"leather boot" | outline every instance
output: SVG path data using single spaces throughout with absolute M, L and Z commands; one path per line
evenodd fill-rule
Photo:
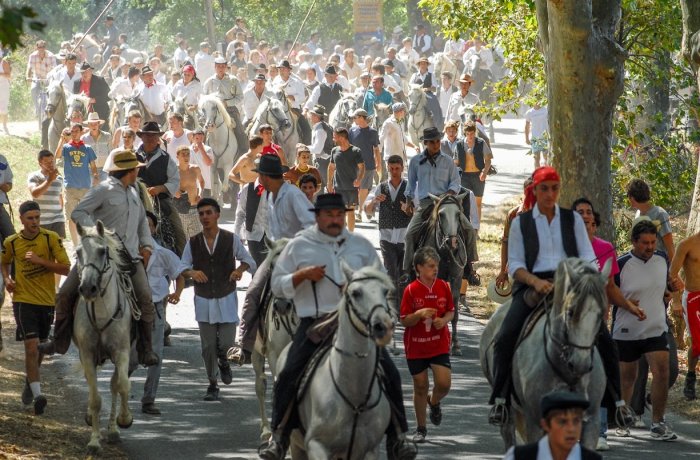
M 696 400 L 696 376 L 695 372 L 689 371 L 686 376 L 684 389 L 683 391 L 685 396 L 687 400 Z
M 39 344 L 38 347 L 39 352 L 45 355 L 52 355 L 56 353 L 61 354 L 65 354 L 68 350 L 70 346 L 72 338 L 73 320 L 72 308 L 69 314 L 61 318 L 57 317 L 55 321 L 54 328 L 53 339 Z
M 153 344 L 152 340 L 153 322 L 138 321 L 138 326 L 143 349 L 143 355 L 141 360 L 141 363 L 148 367 L 156 365 L 160 362 L 158 355 L 153 350 L 152 344 Z

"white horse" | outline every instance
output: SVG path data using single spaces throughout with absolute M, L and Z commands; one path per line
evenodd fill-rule
M 353 95 L 343 97 L 341 100 L 339 100 L 330 114 L 328 120 L 329 125 L 333 128 L 344 127 L 349 130 L 353 122 L 352 114 L 357 107 L 357 101 Z
M 67 103 L 67 119 L 70 120 L 74 112 L 80 112 L 83 120 L 86 120 L 88 115 L 88 108 L 90 104 L 90 98 L 82 94 L 73 94 L 68 96 Z
M 433 74 L 439 83 L 442 72 L 449 71 L 453 76 L 453 82 L 458 75 L 459 70 L 457 66 L 454 62 L 448 55 L 443 52 L 433 53 L 433 55 L 431 58 L 433 65 Z M 438 83 L 436 81 L 435 85 L 436 87 Z
M 367 267 L 354 271 L 341 262 L 347 281 L 343 295 L 338 307 L 338 329 L 333 339 L 333 346 L 320 362 L 298 407 L 301 423 L 305 429 L 304 447 L 309 458 L 316 459 L 342 458 L 348 460 L 378 458 L 380 444 L 391 419 L 390 404 L 380 385 L 377 374 L 379 363 L 380 347 L 390 343 L 393 330 L 393 319 L 387 298 L 392 286 L 391 279 L 378 267 Z M 286 356 L 286 352 L 280 359 L 280 367 Z
M 224 103 L 215 95 L 201 95 L 198 107 L 204 121 L 204 129 L 208 131 L 207 144 L 212 148 L 214 159 L 211 169 L 212 196 L 220 201 L 222 194 L 229 191 L 230 184 L 227 177 L 238 157 L 238 145 L 235 133 L 235 122 L 227 113 Z M 234 211 L 237 202 L 235 198 L 231 200 Z M 236 194 L 238 188 L 236 184 L 233 189 Z
M 520 339 L 512 361 L 513 399 L 511 414 L 501 431 L 507 449 L 516 442 L 516 431 L 524 443 L 536 442 L 543 434 L 539 422 L 541 418 L 539 402 L 544 395 L 555 390 L 568 390 L 584 395 L 591 403 L 586 413 L 581 442 L 586 448 L 595 449 L 599 431 L 599 407 L 605 389 L 606 379 L 601 359 L 595 347 L 598 334 L 607 302 L 605 290 L 611 267 L 611 261 L 606 262 L 601 274 L 585 260 L 570 258 L 560 262 L 556 272 L 554 295 L 551 304 L 546 303 L 546 311 L 537 321 L 529 333 Z M 490 383 L 493 377 L 493 343 L 510 306 L 509 301 L 494 313 L 482 334 L 480 344 L 480 360 L 483 371 Z
M 265 373 L 265 360 L 269 365 L 270 373 L 274 381 L 278 373 L 278 359 L 285 347 L 290 343 L 298 325 L 298 318 L 292 302 L 285 299 L 276 299 L 269 288 L 269 279 L 260 300 L 260 304 L 266 307 L 265 316 L 258 330 L 258 334 L 251 360 L 256 375 L 255 386 L 261 418 L 261 441 L 267 441 L 271 434 L 271 429 L 265 406 L 265 397 L 267 386 L 267 381 Z M 274 264 L 287 243 L 289 239 L 281 239 L 274 242 L 266 241 L 269 251 L 264 264 L 269 264 L 269 272 L 273 268 Z
M 61 139 L 62 130 L 67 126 L 67 100 L 64 88 L 61 82 L 57 81 L 52 81 L 48 88 L 48 96 L 46 110 L 47 116 L 51 119 L 49 127 L 49 150 L 54 153 Z
M 294 165 L 296 161 L 296 145 L 300 140 L 296 126 L 292 121 L 291 112 L 284 96 L 285 103 L 276 97 L 271 97 L 262 102 L 256 111 L 252 119 L 249 132 L 257 134 L 260 126 L 264 124 L 269 124 L 273 129 L 275 142 L 281 146 L 285 153 L 288 165 Z
M 111 380 L 112 403 L 108 427 L 108 442 L 118 442 L 120 438 L 118 427 L 129 428 L 134 420 L 128 406 L 130 386 L 128 374 L 130 347 L 130 331 L 132 314 L 131 283 L 128 273 L 124 272 L 119 252 L 120 242 L 105 229 L 100 220 L 94 228 L 84 228 L 78 223 L 77 228 L 82 243 L 76 248 L 77 258 L 77 268 L 80 279 L 78 302 L 73 329 L 73 339 L 79 350 L 80 359 L 88 385 L 89 394 L 88 411 L 84 420 L 93 427 L 88 450 L 90 454 L 100 453 L 100 420 L 101 400 L 97 386 L 97 367 L 108 358 L 116 365 Z M 120 399 L 120 412 L 116 414 L 117 395 Z
M 421 137 L 424 129 L 431 128 L 436 126 L 431 115 L 428 105 L 428 99 L 421 85 L 412 85 L 408 96 L 409 104 L 408 113 L 409 111 L 408 130 L 412 141 L 416 146 L 421 144 L 420 136 Z

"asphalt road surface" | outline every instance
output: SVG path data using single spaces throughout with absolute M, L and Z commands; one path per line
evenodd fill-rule
M 254 389 L 254 373 L 251 366 L 234 369 L 233 384 L 221 387 L 220 400 L 215 402 L 202 401 L 208 383 L 202 360 L 197 324 L 194 318 L 191 289 L 185 291 L 180 305 L 169 306 L 168 319 L 173 328 L 172 345 L 164 350 L 164 365 L 157 401 L 162 413 L 161 417 L 147 416 L 140 412 L 140 400 L 145 379 L 145 370 L 139 369 L 132 378 L 131 405 L 135 418 L 134 425 L 128 430 L 122 430 L 122 447 L 133 459 L 204 459 L 208 458 L 255 459 L 259 440 L 259 416 Z M 462 314 L 458 331 L 465 356 L 453 359 L 452 390 L 443 403 L 443 421 L 440 427 L 428 426 L 427 442 L 419 447 L 419 458 L 450 459 L 497 459 L 502 457 L 503 447 L 497 430 L 486 423 L 488 411 L 487 401 L 489 390 L 478 363 L 478 343 L 483 326 L 472 318 Z M 522 193 L 522 182 L 532 167 L 532 157 L 525 155 L 523 119 L 507 119 L 496 123 L 495 164 L 500 174 L 489 178 L 484 200 L 485 212 L 505 198 Z M 679 441 L 665 443 L 649 440 L 647 430 L 633 430 L 631 437 L 621 438 L 612 433 L 609 439 L 612 449 L 604 457 L 613 459 L 656 460 L 661 456 L 669 458 L 698 458 L 700 431 L 695 424 L 670 414 L 668 420 L 679 435 Z M 62 374 L 64 384 L 84 393 L 84 380 L 78 368 L 76 351 L 73 346 L 70 353 L 59 366 L 48 364 Z M 415 417 L 412 406 L 411 379 L 402 353 L 395 360 L 401 371 L 410 429 L 415 429 Z M 107 365 L 99 375 L 104 410 L 108 409 L 109 387 L 112 365 Z M 375 223 L 360 223 L 356 230 L 370 239 L 378 250 L 378 233 Z M 246 274 L 239 290 L 239 306 L 243 302 L 244 289 L 250 278 Z M 231 229 L 231 216 L 229 211 L 222 216 L 222 226 Z M 102 424 L 106 425 L 107 416 L 103 411 Z M 398 332 L 398 344 L 403 335 Z

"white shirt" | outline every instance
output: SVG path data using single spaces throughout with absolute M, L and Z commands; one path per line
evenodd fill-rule
M 255 92 L 253 87 L 244 91 L 243 96 L 243 101 L 244 123 L 253 118 L 259 106 L 265 99 L 269 97 L 273 97 L 272 93 L 266 89 L 262 93 L 260 97 L 257 96 Z
M 411 48 L 410 50 L 406 50 L 406 48 L 401 48 L 397 53 L 398 58 L 404 62 L 410 71 L 411 68 L 417 66 L 417 62 L 420 57 L 418 53 L 415 49 Z
M 239 197 L 234 224 L 234 233 L 241 236 L 241 240 L 261 242 L 268 225 L 268 192 L 264 191 L 261 196 L 251 231 L 249 233 L 246 228 L 246 209 L 248 192 L 247 187 L 250 185 L 245 185 L 241 190 Z M 259 184 L 259 179 L 256 179 L 251 185 L 256 188 Z
M 456 40 L 450 39 L 445 42 L 444 53 L 451 57 L 458 57 L 462 55 L 462 50 L 464 46 L 465 42 L 462 38 Z
M 309 148 L 310 152 L 313 156 L 314 159 L 326 159 L 330 158 L 330 154 L 323 151 L 327 136 L 327 134 L 322 125 L 320 121 L 312 127 L 312 142 Z
M 295 101 L 290 101 L 290 107 L 300 110 L 305 99 L 305 87 L 302 81 L 292 74 L 286 82 L 278 75 L 273 81 L 273 86 L 275 90 L 281 90 L 288 96 L 293 96 Z
M 378 263 L 378 255 L 372 244 L 367 239 L 356 233 L 351 233 L 344 229 L 338 237 L 332 237 L 321 232 L 316 224 L 302 231 L 286 245 L 274 267 L 271 278 L 272 291 L 276 296 L 294 300 L 297 313 L 300 318 L 311 317 L 335 311 L 342 295 L 341 289 L 334 283 L 342 285 L 348 282 L 340 265 L 341 259 L 351 268 L 356 270 Z M 325 265 L 325 273 L 332 281 L 325 277 L 313 284 L 306 280 L 294 287 L 292 281 L 293 273 L 298 269 L 316 265 Z
M 167 140 L 166 146 L 166 150 L 169 155 L 176 163 L 178 162 L 177 155 L 177 151 L 179 147 L 184 146 L 190 146 L 189 135 L 191 131 L 183 128 L 183 133 L 180 137 L 176 137 L 173 131 L 171 130 L 166 131 L 162 138 Z
M 362 73 L 362 68 L 356 61 L 351 68 L 345 61 L 341 66 L 341 70 L 345 71 L 349 80 L 353 80 L 359 77 Z
M 477 52 L 476 47 L 472 46 L 464 53 L 463 60 L 464 64 L 468 65 L 470 61 L 474 56 L 478 55 L 481 59 L 480 68 L 485 70 L 489 70 L 494 63 L 493 53 L 489 48 L 482 46 Z
M 215 70 L 214 57 L 202 51 L 200 51 L 195 55 L 194 64 L 198 77 L 200 81 L 205 81 L 215 74 Z
M 212 324 L 223 323 L 239 323 L 237 293 L 235 290 L 228 295 L 222 298 L 216 298 L 208 299 L 194 295 L 195 313 L 196 321 Z M 233 251 L 232 256 L 234 259 L 249 265 L 248 272 L 252 274 L 258 266 L 245 248 L 238 236 L 234 234 Z M 180 273 L 193 268 L 193 258 L 189 239 L 184 249 L 179 269 Z M 214 253 L 220 232 L 216 236 L 214 242 L 212 250 L 205 244 L 210 254 Z
M 166 105 L 170 99 L 167 88 L 165 85 L 156 82 L 148 88 L 142 81 L 137 89 L 140 93 L 140 98 L 146 108 L 152 115 L 157 116 L 161 115 L 165 110 Z
M 407 229 L 407 227 L 401 228 L 379 228 L 380 236 L 380 241 L 386 241 L 392 244 L 404 243 Z M 395 201 L 402 183 L 407 181 L 403 178 L 397 189 L 392 185 L 391 181 L 387 181 L 390 196 L 392 201 Z M 368 195 L 363 205 L 363 209 L 368 204 L 380 193 L 380 188 L 381 184 L 377 184 L 374 188 Z M 379 204 L 375 204 L 374 209 L 376 213 L 379 209 Z
M 453 93 L 449 101 L 446 113 L 445 120 L 455 120 L 462 121 L 462 116 L 468 112 L 473 112 L 473 107 L 481 101 L 478 96 L 470 92 L 467 93 L 466 96 L 462 97 L 461 92 L 458 91 Z
M 538 441 L 538 453 L 536 459 L 532 460 L 554 460 L 549 446 L 548 435 L 546 435 Z M 581 446 L 577 442 L 568 455 L 566 460 L 582 460 L 582 455 Z M 503 460 L 515 460 L 514 451 L 515 447 L 513 445 L 507 452 L 503 458 Z
M 532 108 L 525 113 L 525 119 L 530 122 L 530 138 L 539 139 L 543 137 L 544 133 L 548 131 L 548 106 L 543 106 L 538 109 Z
M 278 240 L 282 238 L 291 238 L 295 236 L 298 231 L 311 226 L 315 224 L 315 215 L 311 210 L 312 205 L 304 193 L 297 187 L 285 181 L 278 192 L 276 198 L 268 197 L 268 209 L 269 235 L 272 240 Z
M 454 93 L 459 92 L 452 84 L 446 89 L 441 86 L 438 88 L 437 95 L 440 108 L 443 114 L 447 114 L 448 112 L 450 99 Z
M 197 106 L 201 92 L 202 87 L 200 81 L 192 80 L 189 84 L 185 85 L 183 80 L 181 79 L 173 86 L 172 91 L 172 96 L 177 97 L 185 97 L 185 101 L 186 105 L 191 106 Z
M 136 85 L 132 86 L 132 85 L 128 78 L 120 77 L 113 81 L 110 90 L 108 94 L 110 98 L 115 99 L 122 98 L 126 98 L 130 97 L 133 93 Z
M 392 114 L 382 125 L 379 132 L 379 140 L 384 152 L 383 160 L 387 160 L 392 155 L 400 155 L 406 165 L 406 138 L 401 126 Z
M 180 260 L 175 253 L 165 248 L 154 242 L 153 250 L 150 257 L 146 271 L 150 288 L 152 293 L 152 299 L 154 303 L 162 301 L 169 293 L 169 281 L 175 280 L 179 275 Z
M 190 148 L 190 163 L 195 164 L 200 168 L 205 184 L 204 188 L 211 191 L 211 185 L 212 181 L 211 176 L 211 166 L 205 164 L 201 154 L 199 151 L 195 151 L 193 147 L 194 143 Z M 203 144 L 204 149 L 207 156 L 212 162 L 214 159 L 213 151 L 210 146 Z
M 560 207 L 555 205 L 555 216 L 550 223 L 546 216 L 539 211 L 539 207 L 535 204 L 532 214 L 535 221 L 539 243 L 539 252 L 531 273 L 556 271 L 559 262 L 568 257 L 564 249 L 562 238 L 560 215 Z M 516 271 L 521 268 L 527 270 L 525 258 L 525 245 L 520 226 L 520 215 L 513 220 L 511 225 L 508 242 L 508 265 L 509 273 L 513 278 Z M 578 213 L 574 212 L 574 230 L 578 253 L 578 257 L 592 264 L 596 264 L 596 258 L 582 218 Z
M 239 80 L 234 76 L 226 74 L 225 73 L 224 78 L 220 79 L 215 75 L 212 76 L 204 82 L 202 89 L 202 94 L 208 95 L 217 93 L 227 107 L 235 107 L 240 108 L 243 98 L 243 92 Z
M 179 69 L 188 58 L 188 55 L 186 49 L 181 48 L 183 47 L 178 46 L 174 52 L 173 55 L 173 59 L 174 67 L 178 69 Z
M 81 73 L 76 69 L 72 77 L 68 75 L 67 69 L 64 68 L 57 77 L 61 82 L 67 95 L 73 94 L 74 84 L 77 80 L 78 82 L 81 78 Z

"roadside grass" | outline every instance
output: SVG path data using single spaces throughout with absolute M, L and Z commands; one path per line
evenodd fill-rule
M 13 188 L 8 194 L 14 215 L 14 224 L 17 231 L 21 225 L 19 221 L 18 208 L 21 203 L 32 198 L 27 186 L 27 178 L 29 173 L 39 169 L 37 161 L 37 155 L 40 149 L 40 136 L 37 134 L 30 137 L 10 136 L 0 136 L 0 153 L 6 157 L 13 172 Z

